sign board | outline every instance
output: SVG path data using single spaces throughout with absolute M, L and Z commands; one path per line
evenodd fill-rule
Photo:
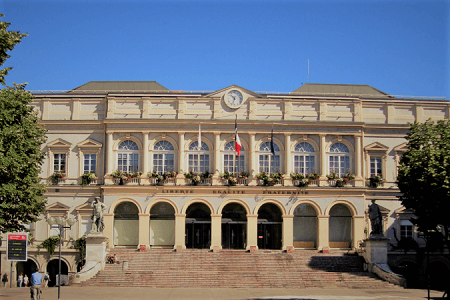
M 7 260 L 10 261 L 27 261 L 27 248 L 28 234 L 8 234 L 7 237 Z

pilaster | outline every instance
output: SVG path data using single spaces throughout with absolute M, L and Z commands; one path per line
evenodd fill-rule
M 286 251 L 287 252 L 291 252 L 294 250 L 293 241 L 293 222 L 294 216 L 292 215 L 283 215 L 282 218 L 283 218 L 282 239 L 282 250 Z
M 185 249 L 186 249 L 185 240 L 185 225 L 186 214 L 175 214 L 175 242 L 174 249 L 177 251 L 181 251 Z
M 247 245 L 246 250 L 255 251 L 257 251 L 258 247 L 257 232 L 257 219 L 258 215 L 247 214 Z
M 210 249 L 214 251 L 218 251 L 222 249 L 221 241 L 222 239 L 222 230 L 221 232 L 222 225 L 221 220 L 222 222 L 222 215 L 220 214 L 211 214 L 211 244 Z
M 318 216 L 318 237 L 317 246 L 318 250 L 322 250 L 326 247 L 327 249 L 329 246 L 329 216 Z
M 150 246 L 150 234 L 149 230 L 150 224 L 150 214 L 140 213 L 139 215 L 138 213 L 139 219 L 139 245 L 137 246 L 143 245 L 147 248 L 151 247 Z

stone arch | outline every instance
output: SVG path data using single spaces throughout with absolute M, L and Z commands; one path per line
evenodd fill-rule
M 331 208 L 337 204 L 342 204 L 346 206 L 350 211 L 353 217 L 357 215 L 358 215 L 357 209 L 354 204 L 347 200 L 338 200 L 334 201 L 328 205 L 324 213 L 324 215 L 325 215 L 329 216 Z
M 290 209 L 289 211 L 289 215 L 294 215 L 295 210 L 297 207 L 298 206 L 302 204 L 308 204 L 312 206 L 315 210 L 317 214 L 317 216 L 321 216 L 322 214 L 322 210 L 320 206 L 315 202 L 311 200 L 307 199 L 303 199 L 305 200 L 300 200 L 296 202 L 295 203 Z
M 178 151 L 179 149 L 178 142 L 177 144 L 176 140 L 168 136 L 163 136 L 161 135 L 149 141 L 149 148 L 146 150 L 150 151 L 154 151 L 154 149 L 153 148 L 156 143 L 160 141 L 166 141 L 170 142 L 173 146 L 174 147 L 174 151 Z M 202 139 L 203 141 L 203 138 Z
M 198 136 L 194 137 L 193 137 L 185 141 L 184 147 L 184 151 L 190 152 L 189 147 L 193 142 L 198 141 Z M 208 146 L 209 150 L 210 151 L 211 151 L 215 150 L 212 142 L 206 137 L 202 135 L 201 141 L 205 143 Z
M 139 211 L 139 214 L 142 213 L 142 208 L 139 202 L 131 198 L 121 198 L 113 202 L 113 203 L 110 207 L 108 211 L 108 213 L 114 214 L 114 212 L 117 206 L 122 203 L 125 202 L 131 202 L 136 205 Z
M 128 136 L 130 137 L 125 136 L 116 140 L 112 147 L 113 151 L 117 151 L 119 146 L 122 142 L 126 140 L 130 140 L 134 142 L 138 145 L 139 149 L 139 151 L 141 151 L 143 150 L 143 146 L 140 140 L 137 138 L 133 136 Z
M 201 203 L 205 204 L 210 210 L 213 215 L 215 211 L 213 205 L 208 201 L 203 199 L 197 198 L 196 199 L 192 199 L 187 202 L 183 207 L 181 212 L 182 214 L 186 214 L 186 212 L 189 206 L 194 203 Z
M 243 206 L 247 213 L 248 214 L 252 213 L 251 212 L 251 210 L 247 203 L 245 201 L 238 199 L 230 199 L 223 202 L 222 203 L 219 207 L 217 211 L 217 214 L 222 214 L 223 208 L 228 204 L 233 203 L 237 203 Z
M 340 138 L 339 138 L 332 139 L 332 140 L 326 144 L 326 148 L 325 148 L 326 153 L 329 153 L 330 148 L 333 144 L 337 143 L 341 143 L 347 146 L 350 152 L 350 154 L 353 154 L 355 152 L 354 147 L 352 143 L 346 139 Z
M 178 208 L 176 204 L 172 200 L 165 198 L 158 198 L 160 199 L 155 199 L 153 200 L 146 206 L 144 214 L 149 214 L 151 210 L 152 207 L 156 204 L 160 202 L 165 202 L 169 204 L 174 208 L 175 214 L 178 214 Z
M 223 152 L 226 144 L 231 141 L 234 141 L 234 135 L 233 135 L 220 142 L 219 147 L 220 151 Z M 247 142 L 240 137 L 240 140 L 245 152 L 248 152 L 249 147 Z
M 291 141 L 291 143 L 289 146 L 289 152 L 294 153 L 295 147 L 298 143 L 305 142 L 311 144 L 314 148 L 316 153 L 318 153 L 320 152 L 320 148 L 319 146 L 313 139 L 309 138 L 304 139 L 302 138 L 298 138 L 298 139 Z
M 255 151 L 259 152 L 260 147 L 263 143 L 268 142 L 270 142 L 270 138 L 268 137 L 266 137 L 261 139 L 255 143 Z M 280 152 L 284 152 L 285 150 L 285 145 L 277 138 L 275 137 L 273 138 L 275 145 L 276 143 L 280 150 Z
M 275 204 L 280 210 L 282 215 L 286 215 L 286 209 L 284 205 L 278 200 L 274 199 L 267 199 L 265 200 L 260 202 L 254 209 L 254 210 L 253 214 L 257 215 L 259 210 L 262 205 L 269 203 Z

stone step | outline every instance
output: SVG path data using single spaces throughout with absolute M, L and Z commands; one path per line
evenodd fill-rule
M 285 287 L 296 288 L 300 287 L 377 288 L 395 287 L 394 285 L 381 281 L 371 274 L 363 271 L 361 258 L 351 253 L 338 251 L 328 254 L 319 253 L 316 251 L 300 250 L 293 253 L 280 253 L 280 251 L 260 251 L 256 253 L 250 253 L 240 250 L 227 250 L 215 253 L 204 250 L 187 250 L 179 253 L 169 249 L 154 249 L 144 252 L 139 252 L 133 249 L 114 249 L 111 254 L 115 253 L 121 262 L 128 261 L 128 270 L 122 271 L 123 264 L 106 265 L 105 269 L 83 285 L 102 286 L 135 286 L 168 288 L 185 287 L 275 287 Z

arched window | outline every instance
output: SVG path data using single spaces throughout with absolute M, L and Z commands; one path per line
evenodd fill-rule
M 294 162 L 293 170 L 295 173 L 299 173 L 304 175 L 308 174 L 312 174 L 316 172 L 315 167 L 315 150 L 313 146 L 309 143 L 305 142 L 300 142 L 295 146 L 294 150 L 295 152 L 293 158 L 293 164 Z
M 240 156 L 236 156 L 235 147 L 235 141 L 231 141 L 226 144 L 224 148 L 223 163 L 223 171 L 226 172 L 233 173 L 244 172 L 245 170 L 245 156 L 243 153 L 245 149 L 244 148 L 243 146 L 241 149 Z
M 153 152 L 153 168 L 155 172 L 161 173 L 170 172 L 175 170 L 175 154 L 173 145 L 167 141 L 159 141 L 154 145 Z
M 278 145 L 274 143 L 275 156 L 271 153 L 271 149 L 270 142 L 265 142 L 261 144 L 259 151 L 260 151 L 259 158 L 259 171 L 261 172 L 265 172 L 269 174 L 272 173 L 279 172 L 281 171 L 280 156 L 277 152 L 279 153 L 280 151 Z
M 118 170 L 125 172 L 135 172 L 139 170 L 139 149 L 138 145 L 134 142 L 130 140 L 125 140 L 119 145 L 118 150 Z
M 189 149 L 188 160 L 189 165 L 188 170 L 196 173 L 205 172 L 209 172 L 209 148 L 206 143 L 202 142 L 201 144 L 201 148 L 199 149 L 197 141 L 190 143 Z
M 350 164 L 350 150 L 345 144 L 341 143 L 335 143 L 330 147 L 329 154 L 329 174 L 335 173 L 340 177 L 347 173 L 351 173 Z

